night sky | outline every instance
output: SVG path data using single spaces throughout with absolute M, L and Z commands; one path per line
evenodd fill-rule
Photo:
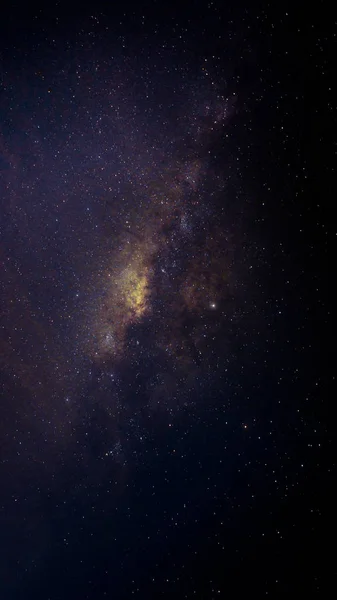
M 329 509 L 335 472 L 333 447 L 334 425 L 328 409 L 332 396 L 333 371 L 328 351 L 331 326 L 328 298 L 328 249 L 335 233 L 328 211 L 335 199 L 333 140 L 336 117 L 333 100 L 335 47 L 333 24 L 322 3 L 314 12 L 286 4 L 201 2 L 93 3 L 88 10 L 75 3 L 45 3 L 43 7 L 11 3 L 0 15 L 0 225 L 1 299 L 0 328 L 0 600 L 187 599 L 309 597 L 325 597 L 336 571 L 332 556 L 334 519 Z

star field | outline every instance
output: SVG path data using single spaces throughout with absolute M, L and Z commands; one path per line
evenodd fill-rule
M 322 356 L 330 326 L 325 284 L 328 246 L 332 233 L 325 219 L 325 199 L 332 199 L 332 141 L 324 124 L 333 118 L 331 63 L 328 52 L 333 33 L 308 13 L 303 17 L 284 8 L 223 7 L 215 1 L 177 10 L 150 2 L 148 6 L 95 6 L 89 11 L 58 6 L 7 11 L 0 32 L 0 131 L 1 273 L 0 360 L 1 412 L 0 434 L 1 598 L 12 600 L 171 598 L 223 598 L 232 596 L 283 597 L 291 590 L 321 598 L 331 572 L 328 557 L 319 557 L 333 472 L 332 434 L 325 403 L 333 378 Z M 313 103 L 307 93 L 311 89 L 321 90 Z

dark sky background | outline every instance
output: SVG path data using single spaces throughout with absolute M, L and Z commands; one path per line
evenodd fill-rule
M 329 211 L 335 198 L 334 159 L 335 32 L 324 2 L 302 11 L 295 4 L 201 2 L 96 3 L 86 10 L 75 3 L 16 4 L 0 10 L 0 204 L 1 317 L 0 358 L 1 414 L 0 425 L 0 600 L 74 600 L 176 598 L 284 597 L 288 594 L 324 598 L 337 573 L 333 562 L 334 520 L 330 509 L 335 468 L 333 447 L 334 423 L 329 413 L 334 377 L 328 351 L 331 327 L 328 297 L 328 249 L 335 233 Z

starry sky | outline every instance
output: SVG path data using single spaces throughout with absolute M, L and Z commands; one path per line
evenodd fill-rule
M 313 14 L 300 15 L 294 8 L 209 2 L 172 8 L 155 2 L 108 4 L 98 2 L 88 9 L 63 4 L 7 8 L 0 23 L 0 258 L 1 262 L 0 365 L 1 412 L 0 429 L 0 590 L 3 600 L 84 600 L 144 598 L 225 598 L 253 593 L 258 597 L 283 597 L 290 590 L 321 597 L 333 570 L 322 547 L 329 516 L 327 500 L 333 477 L 332 429 L 326 405 L 333 378 L 324 355 L 330 326 L 327 287 L 327 250 L 333 234 L 326 211 L 334 196 L 332 150 L 333 29 Z

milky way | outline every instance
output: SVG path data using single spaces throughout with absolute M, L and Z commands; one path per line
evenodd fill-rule
M 334 205 L 335 148 L 333 140 L 335 64 L 329 59 L 336 35 L 327 11 L 273 3 L 185 2 L 97 2 L 93 3 L 4 4 L 0 23 L 0 598 L 6 600 L 197 599 L 287 597 L 290 589 L 300 597 L 323 597 L 332 569 L 324 535 L 333 522 L 326 508 L 334 485 L 333 421 L 327 413 L 334 375 L 324 355 L 331 327 L 327 287 L 327 248 L 336 235 L 325 205 Z
M 242 239 L 241 226 L 227 207 L 227 185 L 239 173 L 233 145 L 224 146 L 228 129 L 237 111 L 236 93 L 219 79 L 215 68 L 205 60 L 193 69 L 184 64 L 172 70 L 163 54 L 160 67 L 144 57 L 96 60 L 81 50 L 61 51 L 57 63 L 47 71 L 41 67 L 39 53 L 3 84 L 2 111 L 7 115 L 1 130 L 2 185 L 7 234 L 15 240 L 10 250 L 2 246 L 4 298 L 2 360 L 12 378 L 29 393 L 29 401 L 19 409 L 45 435 L 62 446 L 77 444 L 76 452 L 88 459 L 81 436 L 98 410 L 104 415 L 104 442 L 100 458 L 117 456 L 111 448 L 126 450 L 126 439 L 145 436 L 144 414 L 160 413 L 169 419 L 182 407 L 195 407 L 195 390 L 211 385 L 235 354 L 235 339 L 244 300 L 244 252 L 238 260 Z M 218 334 L 224 324 L 227 329 L 226 340 Z M 217 152 L 221 152 L 221 169 L 217 163 Z

